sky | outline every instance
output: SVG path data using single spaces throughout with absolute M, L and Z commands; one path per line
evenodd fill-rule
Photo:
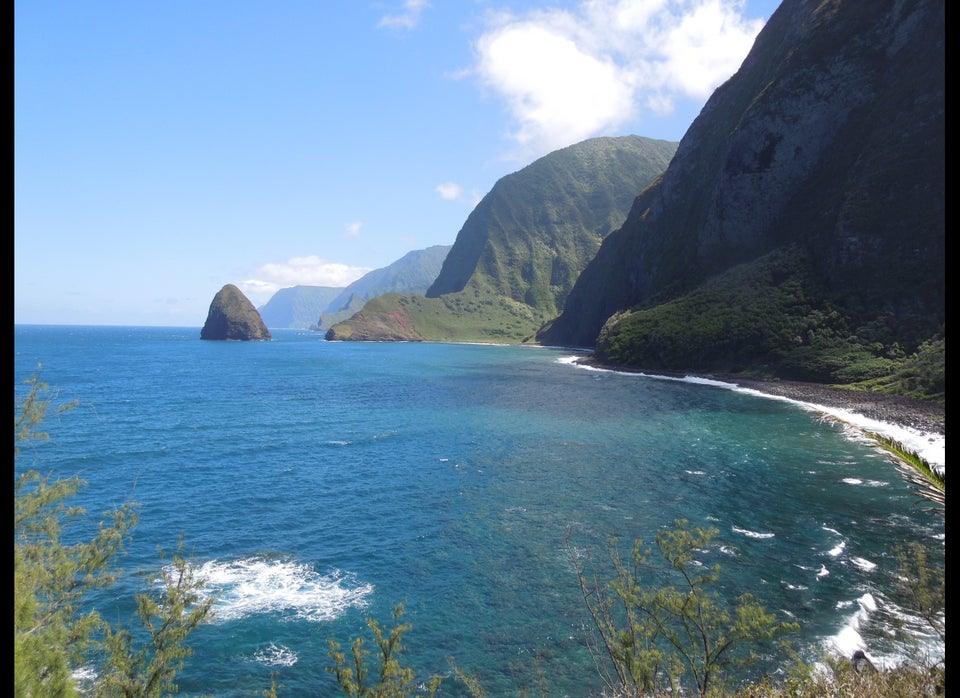
M 771 0 L 124 0 L 15 0 L 14 13 L 14 323 L 202 327 L 214 295 L 226 284 L 235 284 L 259 308 L 280 288 L 302 285 L 343 287 L 415 250 L 452 244 L 474 206 L 501 179 L 554 150 L 597 136 L 636 135 L 679 142 L 714 89 L 735 73 L 779 1 Z

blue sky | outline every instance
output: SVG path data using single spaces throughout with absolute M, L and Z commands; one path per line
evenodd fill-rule
M 541 2 L 529 0 L 168 0 L 64 2 L 57 0 L 15 2 L 14 323 L 203 326 L 212 298 L 225 283 L 235 284 L 259 307 L 278 289 L 296 285 L 343 286 L 416 250 L 439 244 L 451 245 L 474 205 L 500 179 L 552 151 L 591 137 L 630 134 L 679 141 L 713 90 L 736 71 L 778 1 L 761 0 L 600 0 Z

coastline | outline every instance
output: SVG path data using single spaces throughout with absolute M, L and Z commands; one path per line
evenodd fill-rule
M 897 440 L 910 450 L 914 450 L 932 465 L 944 472 L 943 444 L 945 436 L 944 405 L 907 397 L 873 392 L 842 389 L 819 384 L 794 381 L 757 379 L 738 376 L 710 374 L 702 375 L 669 371 L 648 372 L 632 367 L 603 364 L 588 356 L 577 356 L 572 363 L 586 368 L 644 375 L 649 377 L 706 383 L 798 403 L 807 408 L 821 412 L 848 423 L 864 431 L 872 431 Z

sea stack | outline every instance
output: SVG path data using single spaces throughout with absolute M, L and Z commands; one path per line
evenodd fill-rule
M 244 294 L 234 285 L 227 283 L 215 296 L 211 303 L 206 321 L 201 331 L 200 338 L 208 340 L 270 340 L 271 336 L 258 311 Z

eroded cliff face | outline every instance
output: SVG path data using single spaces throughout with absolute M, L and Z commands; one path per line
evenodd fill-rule
M 207 318 L 201 332 L 200 338 L 206 340 L 268 340 L 272 338 L 258 311 L 242 292 L 234 285 L 227 283 L 215 296 L 210 306 Z
M 785 0 L 766 25 L 738 73 L 714 93 L 683 139 L 666 173 L 638 196 L 623 226 L 608 236 L 569 294 L 562 315 L 537 335 L 540 342 L 591 347 L 610 317 L 634 307 L 655 305 L 679 297 L 725 271 L 787 246 L 800 246 L 811 261 L 811 273 L 823 283 L 831 301 L 849 313 L 853 325 L 871 323 L 872 313 L 902 314 L 942 324 L 944 308 L 944 84 L 944 3 L 940 0 Z M 907 340 L 915 343 L 929 328 L 916 326 Z

